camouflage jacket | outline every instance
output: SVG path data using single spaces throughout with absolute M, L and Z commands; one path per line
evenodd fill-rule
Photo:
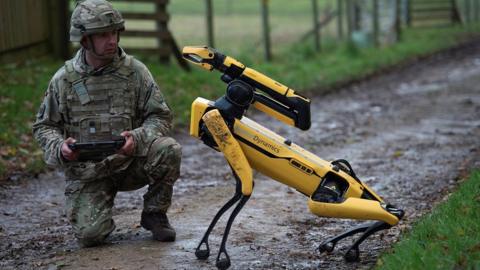
M 134 107 L 136 111 L 134 114 L 132 134 L 135 142 L 134 156 L 145 156 L 149 146 L 155 138 L 167 135 L 171 128 L 172 114 L 151 74 L 143 63 L 125 54 L 121 48 L 112 63 L 96 71 L 85 62 L 84 50 L 80 49 L 72 60 L 74 71 L 83 76 L 100 76 L 117 72 L 127 58 L 131 59 L 133 72 L 128 78 L 134 92 L 132 95 L 135 99 Z M 36 116 L 36 120 L 33 126 L 34 137 L 44 151 L 44 159 L 48 165 L 64 167 L 69 167 L 69 164 L 78 162 L 67 162 L 61 155 L 61 146 L 67 135 L 66 130 L 69 120 L 62 105 L 61 99 L 65 92 L 72 91 L 72 85 L 67 79 L 66 66 L 62 66 L 56 73 L 51 80 L 42 103 Z M 118 155 L 114 155 L 109 159 L 115 159 Z

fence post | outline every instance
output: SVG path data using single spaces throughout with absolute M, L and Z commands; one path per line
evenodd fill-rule
M 474 15 L 474 21 L 477 22 L 478 22 L 479 18 L 479 0 L 473 0 L 474 2 L 473 1 L 474 7 L 473 6 Z
M 401 19 L 400 0 L 395 0 L 395 26 L 396 42 L 402 41 L 401 40 Z
M 411 4 L 412 6 L 411 0 L 406 0 L 406 25 L 409 27 L 411 27 L 411 14 L 412 8 Z
M 360 5 L 359 7 L 357 0 L 353 1 L 353 7 L 352 5 L 353 11 L 353 30 L 356 31 L 361 30 L 361 12 Z
M 467 25 L 470 21 L 470 13 L 469 15 L 470 9 L 470 0 L 464 0 L 465 7 L 464 12 L 465 23 L 467 23 Z
M 348 42 L 351 42 L 352 28 L 353 23 L 352 22 L 352 13 L 353 15 L 352 8 L 352 0 L 346 0 L 346 7 L 347 25 L 347 38 Z
M 261 0 L 261 7 L 263 31 L 263 35 L 265 50 L 265 58 L 267 61 L 271 61 L 272 57 L 271 50 L 270 36 L 270 32 L 269 21 L 268 0 Z
M 50 45 L 53 51 L 55 56 L 65 60 L 69 58 L 69 31 L 68 27 L 69 25 L 69 16 L 68 1 L 60 0 L 50 0 L 51 13 L 50 22 L 51 29 L 50 34 Z
M 208 46 L 213 47 L 214 47 L 214 37 L 213 18 L 213 7 L 212 0 L 205 0 L 206 8 L 206 19 Z
M 461 24 L 462 22 L 457 2 L 454 0 L 450 0 L 451 8 L 451 20 L 452 24 L 460 23 Z
M 379 43 L 379 17 L 378 0 L 373 0 L 373 15 L 372 13 L 373 21 L 373 41 L 375 46 L 378 47 Z
M 314 40 L 315 48 L 317 52 L 320 51 L 321 47 L 320 42 L 320 30 L 318 18 L 318 9 L 317 0 L 312 0 L 313 19 L 314 35 Z
M 475 1 L 476 0 L 469 0 L 469 22 L 471 23 L 475 21 L 474 15 Z
M 343 17 L 344 13 L 343 8 L 343 0 L 337 0 L 337 37 L 339 40 L 343 39 Z
M 159 32 L 158 43 L 160 48 L 162 47 L 170 49 L 168 50 L 170 51 L 166 54 L 162 53 L 159 54 L 159 61 L 162 63 L 169 63 L 170 58 L 170 54 L 173 50 L 172 46 L 172 42 L 173 37 L 170 36 L 166 37 L 159 33 L 163 33 L 168 32 L 167 22 L 166 21 L 158 20 L 157 18 L 156 23 L 157 31 Z M 155 2 L 156 13 L 160 16 L 160 14 L 166 14 L 166 5 L 168 4 L 168 0 L 164 1 L 159 1 Z

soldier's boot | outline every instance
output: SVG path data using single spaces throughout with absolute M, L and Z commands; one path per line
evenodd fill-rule
M 141 226 L 146 229 L 152 232 L 153 236 L 155 240 L 163 242 L 171 242 L 175 241 L 176 235 L 175 229 L 171 226 L 169 222 L 166 214 L 159 212 L 149 213 L 142 211 L 141 220 Z

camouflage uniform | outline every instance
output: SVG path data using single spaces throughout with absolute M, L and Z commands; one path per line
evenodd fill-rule
M 170 205 L 173 185 L 179 176 L 181 147 L 174 139 L 168 136 L 172 119 L 171 112 L 152 76 L 144 64 L 123 52 L 120 48 L 112 63 L 99 70 L 94 70 L 85 63 L 85 52 L 83 48 L 77 52 L 75 57 L 71 60 L 54 75 L 49 85 L 33 126 L 34 136 L 44 150 L 46 163 L 63 168 L 66 176 L 66 197 L 67 213 L 76 237 L 83 246 L 90 246 L 102 242 L 115 227 L 112 218 L 112 210 L 115 194 L 119 191 L 135 190 L 149 184 L 148 190 L 144 197 L 144 212 L 166 212 Z M 92 129 L 92 124 L 100 133 L 116 135 L 130 127 L 135 143 L 135 148 L 132 156 L 113 154 L 100 161 L 73 162 L 65 160 L 61 154 L 61 147 L 65 138 L 72 137 L 78 140 L 84 135 L 85 130 Z M 82 83 L 87 92 L 88 102 L 74 89 L 77 82 Z

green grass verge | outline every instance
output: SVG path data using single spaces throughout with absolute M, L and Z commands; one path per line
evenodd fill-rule
M 0 66 L 0 176 L 0 180 L 10 172 L 18 170 L 33 174 L 41 172 L 45 169 L 42 159 L 42 153 L 35 143 L 33 142 L 31 128 L 33 122 L 39 105 L 43 97 L 49 81 L 61 62 L 46 58 L 42 59 L 37 59 L 19 64 L 13 64 Z
M 381 257 L 377 263 L 377 269 L 480 269 L 480 171 L 473 172 L 467 181 L 461 184 L 458 190 L 451 195 L 447 201 L 435 208 L 433 212 L 416 223 L 412 231 L 393 247 L 393 251 Z
M 478 32 L 478 28 L 450 27 L 433 29 L 411 29 L 404 32 L 403 41 L 393 45 L 380 48 L 367 48 L 357 49 L 347 44 L 324 40 L 322 53 L 314 52 L 311 42 L 281 48 L 280 52 L 275 54 L 274 61 L 268 63 L 251 52 L 249 48 L 237 49 L 243 46 L 229 47 L 217 47 L 221 51 L 237 59 L 241 62 L 304 94 L 308 88 L 308 95 L 314 95 L 316 89 L 324 89 L 342 81 L 360 78 L 375 71 L 393 65 L 402 61 L 455 45 L 458 41 Z M 36 59 L 26 63 L 0 66 L 0 153 L 0 177 L 13 170 L 36 172 L 42 169 L 38 161 L 41 157 L 41 152 L 32 141 L 31 126 L 49 80 L 63 62 L 47 59 Z M 164 66 L 146 58 L 145 62 L 158 82 L 175 114 L 175 124 L 179 127 L 185 127 L 188 123 L 191 103 L 198 96 L 214 100 L 225 92 L 225 86 L 220 80 L 218 71 L 213 74 L 199 68 L 193 67 L 193 71 L 189 73 L 184 72 L 175 64 Z

